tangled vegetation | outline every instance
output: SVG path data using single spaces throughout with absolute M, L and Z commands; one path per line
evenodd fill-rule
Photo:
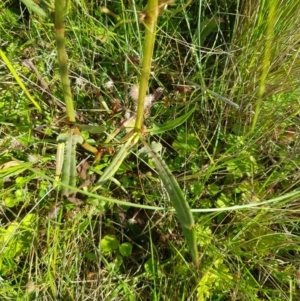
M 0 155 L 0 292 L 1 300 L 219 300 L 270 300 L 275 301 L 298 300 L 300 275 L 299 240 L 300 152 L 298 131 L 299 123 L 299 76 L 300 2 L 295 0 L 280 1 L 152 0 L 34 1 L 6 1 L 0 3 Z

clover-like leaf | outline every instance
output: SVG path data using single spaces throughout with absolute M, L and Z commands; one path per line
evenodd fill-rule
M 130 243 L 126 242 L 127 243 L 122 243 L 119 248 L 120 254 L 125 257 L 128 256 L 130 256 L 132 252 L 132 245 Z
M 102 252 L 108 254 L 106 253 L 110 253 L 115 250 L 118 249 L 119 245 L 119 242 L 115 236 L 116 235 L 105 235 L 101 240 L 100 244 Z
M 187 133 L 183 131 L 180 131 L 178 134 L 177 139 L 173 142 L 173 146 L 176 151 L 177 149 L 177 151 L 180 156 L 184 156 L 188 153 L 190 153 L 198 150 L 199 145 L 199 141 L 198 139 L 194 133 Z

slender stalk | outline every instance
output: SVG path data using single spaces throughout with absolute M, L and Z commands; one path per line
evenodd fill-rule
M 148 3 L 144 21 L 145 29 L 145 39 L 143 49 L 143 58 L 139 89 L 138 104 L 136 120 L 135 125 L 135 131 L 141 131 L 142 126 L 143 122 L 144 112 L 144 105 L 146 93 L 147 93 L 149 77 L 150 77 L 151 64 L 153 53 L 155 41 L 156 33 L 156 27 L 158 15 L 159 13 L 158 0 L 149 0 Z
M 70 122 L 75 122 L 75 115 L 73 101 L 71 91 L 69 78 L 68 74 L 67 59 L 65 44 L 64 31 L 65 33 L 64 25 L 64 21 L 65 1 L 59 0 L 55 0 L 55 25 L 56 35 L 57 51 L 59 67 L 61 79 L 64 98 L 66 105 L 68 117 Z

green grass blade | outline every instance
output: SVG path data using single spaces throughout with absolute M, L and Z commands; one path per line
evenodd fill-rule
M 0 164 L 0 179 L 2 179 L 15 176 L 20 174 L 27 170 L 27 166 L 28 167 L 32 164 L 25 163 L 21 161 L 9 161 L 2 164 Z
M 121 165 L 124 160 L 127 156 L 132 146 L 136 144 L 139 138 L 139 137 L 138 133 L 134 133 L 122 146 L 121 148 L 110 164 L 105 170 L 103 174 L 97 183 L 97 184 L 101 184 L 93 188 L 92 192 L 96 191 L 103 183 L 113 177 Z
M 190 208 L 178 183 L 166 164 L 160 156 L 152 149 L 151 149 L 147 143 L 143 141 L 145 148 L 148 153 L 148 155 L 152 158 L 159 175 L 168 193 L 169 197 L 172 202 L 177 214 L 180 223 L 192 257 L 194 263 L 197 267 L 199 264 L 199 260 L 196 241 L 196 237 L 194 227 L 194 220 Z
M 156 125 L 152 128 L 150 129 L 146 129 L 145 132 L 148 132 L 152 134 L 160 134 L 165 132 L 171 130 L 187 121 L 188 118 L 192 115 L 195 110 L 195 107 L 188 112 L 182 116 L 163 125 Z
M 213 97 L 215 97 L 232 106 L 236 108 L 237 109 L 241 108 L 240 107 L 239 105 L 227 98 L 222 96 L 215 92 L 210 90 L 207 90 L 209 94 L 210 93 Z
M 265 93 L 267 82 L 267 77 L 270 69 L 271 55 L 274 50 L 274 30 L 276 19 L 277 1 L 273 1 L 269 3 L 268 18 L 266 33 L 266 41 L 264 49 L 264 56 L 261 75 L 260 79 L 260 83 L 258 93 L 258 97 L 255 108 L 255 112 L 251 128 L 251 133 L 254 132 L 258 119 L 263 101 L 263 97 Z
M 47 13 L 36 3 L 32 0 L 21 0 L 27 8 L 41 17 L 44 17 L 44 19 L 47 15 Z
M 4 52 L 0 49 L 0 56 L 1 58 L 7 66 L 13 76 L 17 82 L 28 98 L 33 104 L 37 109 L 40 113 L 42 111 L 40 106 L 39 105 L 33 98 L 28 91 L 22 81 L 18 75 L 16 71 L 6 56 Z
M 202 21 L 200 24 L 201 31 L 200 32 L 200 46 L 203 46 L 203 44 L 205 41 L 208 35 L 214 31 L 215 29 L 219 27 L 222 20 L 222 19 L 215 17 L 213 17 L 213 18 Z
M 90 133 L 97 134 L 103 133 L 106 129 L 106 127 L 97 125 L 90 125 L 74 123 L 74 125 L 81 129 L 81 130 L 86 131 Z

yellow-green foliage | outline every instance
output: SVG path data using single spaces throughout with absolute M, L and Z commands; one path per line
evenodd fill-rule
M 27 214 L 22 222 L 11 222 L 7 228 L 0 228 L 0 264 L 0 272 L 3 276 L 8 272 L 12 272 L 16 265 L 16 259 L 27 251 L 29 250 L 32 241 L 33 235 L 33 224 L 35 220 L 35 214 Z
M 220 292 L 224 292 L 225 290 L 229 290 L 232 286 L 232 281 L 233 277 L 221 258 L 213 260 L 215 261 L 207 268 L 199 282 L 197 288 L 197 301 L 203 301 L 210 300 L 214 293 Z

